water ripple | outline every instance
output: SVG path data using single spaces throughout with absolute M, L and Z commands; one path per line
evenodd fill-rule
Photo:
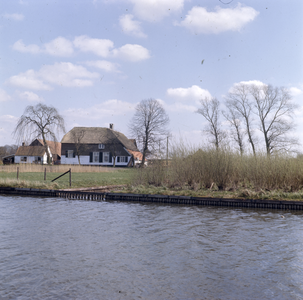
M 46 198 L 31 198 L 0 196 L 0 299 L 7 299 L 303 299 L 303 257 L 302 212 L 283 212 L 283 219 L 280 211 L 149 204 L 106 202 L 91 202 Z

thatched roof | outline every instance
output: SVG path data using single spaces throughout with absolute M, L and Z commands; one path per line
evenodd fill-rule
M 56 154 L 60 156 L 61 156 L 61 143 L 59 142 L 49 141 L 47 140 L 46 142 L 49 147 L 51 152 L 53 155 Z M 44 144 L 43 139 L 37 139 L 37 142 L 38 140 L 43 147 Z
M 81 136 L 83 132 L 83 137 L 80 142 L 83 144 L 116 144 L 120 143 L 126 148 L 133 151 L 138 151 L 137 147 L 136 147 L 135 143 L 130 140 L 123 134 L 117 131 L 115 131 L 109 128 L 95 127 L 75 127 L 63 136 L 61 143 L 75 143 L 75 136 Z
M 44 146 L 20 146 L 15 154 L 15 156 L 42 156 L 44 155 L 46 151 Z

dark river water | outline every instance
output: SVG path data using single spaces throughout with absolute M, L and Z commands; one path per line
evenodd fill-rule
M 303 299 L 303 213 L 297 212 L 254 209 L 238 209 L 207 207 L 130 203 L 73 201 L 55 198 L 39 198 L 0 196 L 0 299 L 256 299 Z

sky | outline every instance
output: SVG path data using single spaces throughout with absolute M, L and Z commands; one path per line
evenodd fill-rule
M 182 139 L 193 145 L 206 144 L 208 139 L 202 131 L 206 124 L 202 116 L 195 112 L 200 106 L 200 100 L 205 97 L 216 97 L 224 110 L 224 98 L 233 86 L 240 82 L 256 81 L 288 88 L 298 106 L 295 116 L 296 130 L 295 135 L 303 145 L 303 111 L 303 2 L 299 0 L 244 0 L 239 2 L 228 0 L 81 0 L 74 1 L 36 0 L 2 0 L 0 6 L 0 146 L 17 143 L 12 133 L 26 106 L 41 103 L 54 106 L 64 118 L 67 132 L 76 126 L 107 127 L 113 122 L 116 129 L 130 138 L 129 125 L 137 104 L 142 100 L 151 98 L 159 100 L 170 118 L 169 128 L 173 139 Z M 61 140 L 62 134 L 56 138 Z

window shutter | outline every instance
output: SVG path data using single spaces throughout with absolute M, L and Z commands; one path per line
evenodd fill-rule
M 68 157 L 68 151 L 66 149 L 66 157 Z
M 117 160 L 117 162 L 120 162 L 120 157 L 118 155 Z
M 101 162 L 103 162 L 103 153 L 101 152 L 99 152 L 99 162 L 103 163 Z
M 90 162 L 93 162 L 93 154 L 94 153 L 90 152 Z
M 109 162 L 112 163 L 112 155 L 110 151 L 109 156 Z

